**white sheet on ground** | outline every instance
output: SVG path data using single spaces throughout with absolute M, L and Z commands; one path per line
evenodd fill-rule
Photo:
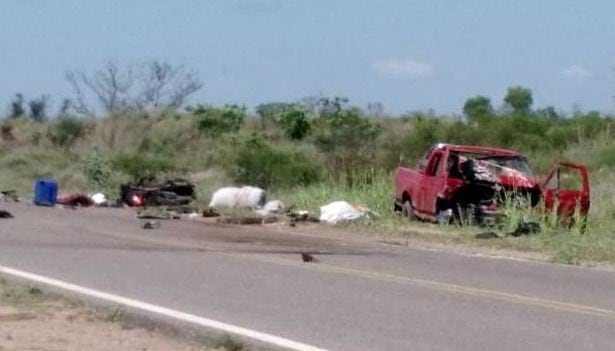
M 363 208 L 358 206 L 354 206 L 345 201 L 336 201 L 321 207 L 320 221 L 331 224 L 336 224 L 340 222 L 357 220 L 367 216 L 367 211 Z

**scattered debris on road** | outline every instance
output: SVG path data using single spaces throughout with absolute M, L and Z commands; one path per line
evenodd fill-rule
M 94 201 L 86 194 L 78 193 L 73 194 L 62 195 L 57 198 L 57 204 L 74 208 L 79 207 L 89 207 L 94 205 Z
M 0 210 L 0 218 L 14 218 L 14 216 L 9 212 L 5 210 Z
M 320 262 L 320 261 L 308 253 L 303 253 L 302 251 L 301 255 L 302 259 L 303 262 L 310 263 L 316 263 Z
M 293 224 L 300 222 L 306 222 L 319 223 L 320 219 L 316 216 L 312 215 L 307 211 L 303 210 L 299 211 L 290 211 L 285 214 L 290 218 L 290 223 Z
M 152 221 L 146 221 L 142 223 L 142 228 L 145 229 L 159 229 L 161 225 L 159 221 L 155 220 L 150 220 Z
M 220 217 L 216 219 L 216 223 L 227 224 L 253 225 L 268 224 L 278 222 L 279 218 L 276 216 L 235 216 L 231 217 Z
M 0 201 L 9 202 L 20 202 L 20 199 L 15 190 L 6 190 L 4 191 L 0 191 Z
M 202 212 L 202 217 L 207 218 L 216 217 L 220 217 L 221 215 L 215 209 L 210 207 Z
M 158 181 L 154 178 L 144 178 L 135 183 L 129 183 L 121 185 L 120 190 L 120 201 L 130 206 L 136 207 L 149 206 L 174 206 L 187 205 L 196 199 L 196 195 L 193 184 L 182 178 L 169 179 L 162 181 Z
M 103 193 L 96 193 L 90 196 L 90 197 L 93 202 L 95 206 L 109 206 L 108 201 L 106 197 Z
M 149 209 L 144 209 L 137 212 L 137 218 L 142 219 L 154 219 L 159 220 L 180 219 L 179 215 L 174 215 L 168 211 L 162 209 L 156 208 L 152 209 L 148 208 Z

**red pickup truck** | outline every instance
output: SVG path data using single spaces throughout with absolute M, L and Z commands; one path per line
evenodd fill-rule
M 417 169 L 398 167 L 395 173 L 395 210 L 410 219 L 417 218 L 430 221 L 447 221 L 469 219 L 476 223 L 493 223 L 497 217 L 503 201 L 510 201 L 535 207 L 541 203 L 546 210 L 556 210 L 559 217 L 571 219 L 577 211 L 583 216 L 587 215 L 590 205 L 590 196 L 588 171 L 586 166 L 562 161 L 556 163 L 543 182 L 539 182 L 533 173 L 526 159 L 521 153 L 512 150 L 488 147 L 445 144 L 434 144 L 421 159 Z

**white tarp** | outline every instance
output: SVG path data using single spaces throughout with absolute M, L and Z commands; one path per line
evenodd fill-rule
M 255 209 L 260 208 L 265 204 L 266 198 L 266 194 L 264 190 L 260 188 L 251 186 L 244 186 L 242 187 L 226 187 L 218 189 L 212 196 L 209 206 L 211 208 L 240 208 Z
M 351 221 L 363 218 L 367 216 L 368 211 L 360 206 L 354 206 L 345 201 L 336 201 L 321 207 L 320 221 L 331 224 L 336 224 L 340 222 L 347 221 Z

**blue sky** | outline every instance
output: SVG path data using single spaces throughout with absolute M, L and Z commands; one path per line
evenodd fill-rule
M 519 84 L 533 89 L 536 106 L 554 105 L 559 110 L 569 111 L 575 106 L 609 112 L 615 111 L 615 2 L 592 0 L 517 0 L 413 1 L 319 0 L 135 1 L 4 0 L 0 5 L 0 107 L 6 106 L 14 93 L 22 91 L 28 98 L 49 93 L 56 108 L 63 96 L 70 96 L 70 89 L 64 78 L 66 69 L 92 71 L 111 58 L 128 65 L 154 59 L 185 65 L 198 70 L 205 87 L 190 101 L 205 103 L 240 103 L 252 107 L 260 102 L 293 101 L 309 95 L 346 96 L 357 106 L 372 101 L 383 102 L 386 111 L 394 113 L 432 109 L 440 113 L 459 112 L 466 98 L 479 94 L 490 96 L 495 106 L 499 105 L 507 87 Z

